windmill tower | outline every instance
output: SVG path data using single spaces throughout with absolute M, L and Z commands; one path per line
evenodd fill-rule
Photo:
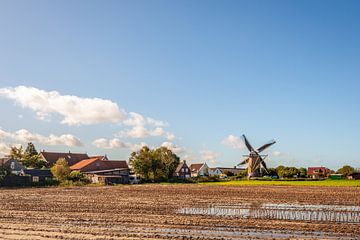
M 248 166 L 248 179 L 252 178 L 253 177 L 260 177 L 262 174 L 262 169 L 263 169 L 267 172 L 268 172 L 267 167 L 264 160 L 266 159 L 267 155 L 261 155 L 260 153 L 271 146 L 277 142 L 275 140 L 271 140 L 270 142 L 265 144 L 257 149 L 254 149 L 247 139 L 245 135 L 242 135 L 244 142 L 246 146 L 249 151 L 249 155 L 244 155 L 245 159 L 238 165 L 242 165 L 247 164 Z

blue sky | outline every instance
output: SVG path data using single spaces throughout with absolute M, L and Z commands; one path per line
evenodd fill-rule
M 318 166 L 325 165 L 335 169 L 347 163 L 360 168 L 358 149 L 360 132 L 359 92 L 360 62 L 360 4 L 356 1 L 202 1 L 0 1 L 0 107 L 2 111 L 0 139 L 0 148 L 4 153 L 10 144 L 24 144 L 28 139 L 33 140 L 38 149 L 108 154 L 112 159 L 127 159 L 130 152 L 143 143 L 154 147 L 164 144 L 175 149 L 182 158 L 195 162 L 206 160 L 210 165 L 234 166 L 246 152 L 238 138 L 245 133 L 253 144 L 258 146 L 273 138 L 278 141 L 268 152 L 270 165 Z M 109 103 L 117 105 L 119 111 L 100 117 Z M 83 110 L 75 114 L 70 106 L 62 102 L 70 95 L 75 106 Z M 91 109 L 92 122 L 83 124 L 82 120 L 90 115 L 85 109 Z M 135 115 L 130 112 L 136 113 L 144 119 L 135 123 Z M 51 90 L 59 93 L 53 98 L 47 96 Z M 23 86 L 29 96 L 25 97 L 19 86 Z M 63 122 L 69 116 L 74 122 Z M 97 97 L 108 102 L 96 101 Z M 157 122 L 145 120 L 156 118 Z M 84 98 L 92 99 L 89 104 Z M 39 94 L 45 98 L 39 100 Z

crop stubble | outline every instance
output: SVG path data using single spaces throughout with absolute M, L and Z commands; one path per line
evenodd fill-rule
M 22 189 L 0 189 L 0 239 L 153 239 L 276 239 L 280 238 L 287 239 L 298 238 L 307 239 L 357 239 L 360 234 L 360 224 L 295 221 L 285 221 L 266 219 L 245 219 L 234 217 L 228 217 L 178 214 L 178 210 L 183 207 L 204 207 L 214 204 L 224 204 L 229 205 L 250 202 L 255 205 L 261 203 L 284 203 L 341 205 L 360 206 L 360 189 L 352 187 L 323 187 L 279 186 L 214 186 L 190 184 L 168 185 L 140 185 L 105 187 L 40 188 Z

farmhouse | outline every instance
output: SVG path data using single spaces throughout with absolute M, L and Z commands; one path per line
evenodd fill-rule
M 189 178 L 191 177 L 191 173 L 190 169 L 186 163 L 185 159 L 184 161 L 180 162 L 180 163 L 177 167 L 173 175 L 174 177 L 179 178 L 186 179 L 184 178 Z
M 209 168 L 207 164 L 205 163 L 198 163 L 196 164 L 192 164 L 190 165 L 191 177 L 208 176 L 209 176 Z
M 89 156 L 85 153 L 72 153 L 69 151 L 68 153 L 50 152 L 49 152 L 44 151 L 40 152 L 40 157 L 45 161 L 48 163 L 49 167 L 53 166 L 59 158 L 63 158 L 67 161 L 69 166 L 73 165 L 85 159 L 89 159 Z
M 81 172 L 85 175 L 94 183 L 116 184 L 117 183 L 129 183 L 129 173 L 130 171 L 126 161 L 114 160 L 108 160 L 102 156 L 95 156 L 95 157 L 83 160 L 69 167 L 72 170 L 76 170 Z
M 316 179 L 325 178 L 329 176 L 331 172 L 329 171 L 331 170 L 325 167 L 309 167 L 307 171 L 307 176 L 311 178 Z

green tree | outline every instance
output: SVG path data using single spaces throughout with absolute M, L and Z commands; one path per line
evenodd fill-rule
M 172 177 L 173 174 L 180 161 L 179 157 L 175 154 L 169 149 L 162 147 L 152 150 L 149 147 L 145 146 L 138 151 L 131 154 L 129 161 L 133 171 L 142 178 L 146 181 L 157 181 L 166 180 Z
M 22 161 L 24 156 L 24 152 L 22 147 L 21 145 L 18 149 L 16 146 L 12 146 L 10 150 L 10 157 L 17 160 Z
M 171 179 L 176 169 L 180 162 L 180 158 L 169 149 L 165 147 L 161 147 L 154 150 L 154 158 L 159 160 L 161 169 L 160 171 L 165 179 Z
M 22 162 L 24 166 L 31 168 L 42 168 L 47 166 L 47 162 L 42 159 L 36 149 L 32 142 L 29 142 L 24 152 Z
M 307 176 L 307 169 L 302 167 L 300 168 L 299 169 L 299 177 L 304 178 L 308 177 Z
M 237 178 L 243 178 L 247 177 L 248 171 L 247 173 L 247 169 L 240 171 L 237 173 Z
M 67 161 L 63 158 L 59 158 L 55 164 L 51 169 L 51 171 L 54 177 L 60 181 L 63 181 L 68 179 L 71 172 L 71 170 L 69 166 L 68 165 Z
M 344 166 L 337 170 L 338 175 L 339 174 L 343 174 L 344 177 L 346 177 L 351 174 L 355 172 L 353 171 L 356 170 L 352 167 L 348 165 L 344 165 Z
M 86 178 L 86 176 L 82 173 L 79 171 L 71 171 L 69 175 L 68 176 L 68 180 L 75 182 L 85 182 L 85 183 L 89 182 L 88 178 Z

